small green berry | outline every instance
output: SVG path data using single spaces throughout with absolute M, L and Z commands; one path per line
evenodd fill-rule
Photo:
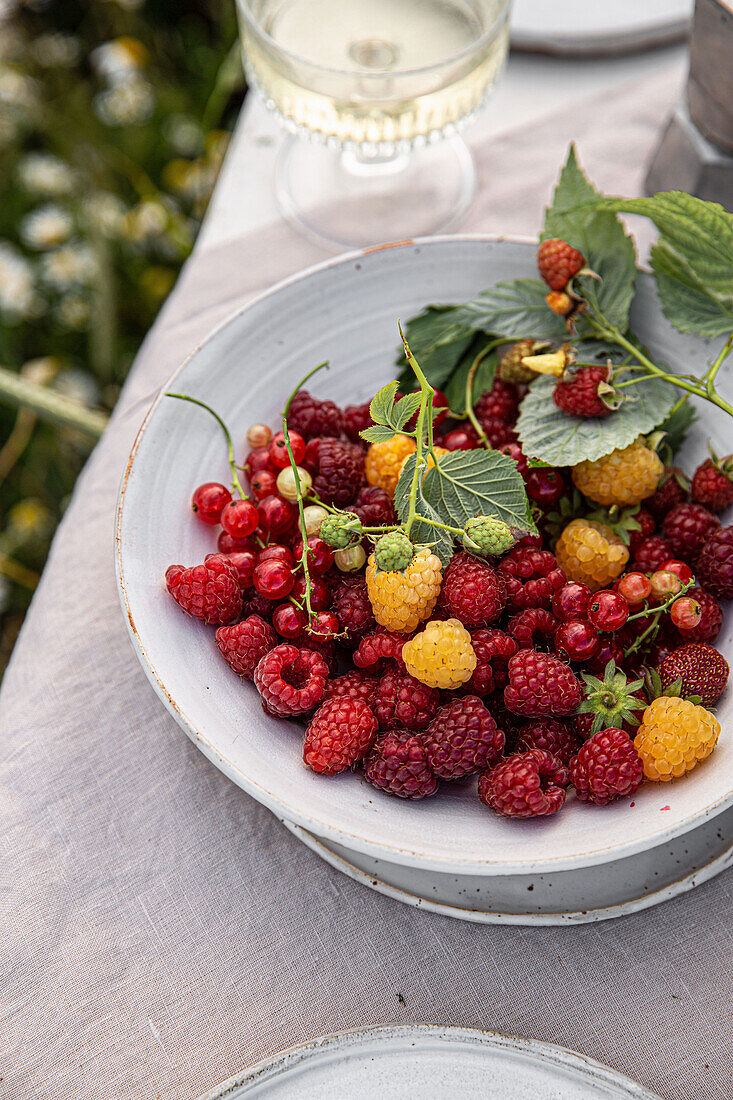
M 330 514 L 325 517 L 321 523 L 319 533 L 320 538 L 328 545 L 336 549 L 344 549 L 359 539 L 362 533 L 362 525 L 358 516 L 352 512 L 343 512 L 345 513 Z
M 464 526 L 463 543 L 464 549 L 475 554 L 488 555 L 499 555 L 505 552 L 513 545 L 514 539 L 508 525 L 497 517 L 493 516 L 478 516 L 468 520 Z
M 400 572 L 405 570 L 412 562 L 415 552 L 414 547 L 407 535 L 400 529 L 396 529 L 381 536 L 375 546 L 375 561 L 378 570 L 384 572 Z

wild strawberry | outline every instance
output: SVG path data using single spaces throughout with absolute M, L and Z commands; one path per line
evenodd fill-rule
M 733 501 L 733 455 L 721 460 L 708 459 L 697 468 L 692 480 L 691 491 L 692 499 L 715 513 L 719 513 L 725 510 Z
M 556 406 L 568 415 L 584 418 L 607 416 L 611 411 L 611 405 L 604 402 L 599 392 L 599 385 L 608 383 L 611 368 L 600 365 L 577 368 L 569 377 L 558 382 L 553 392 L 553 400 Z
M 551 238 L 541 242 L 538 249 L 537 260 L 540 276 L 553 291 L 561 291 L 567 284 L 585 265 L 585 259 L 581 252 L 574 248 L 565 241 L 557 238 Z
M 692 642 L 673 651 L 663 659 L 659 669 L 662 687 L 665 691 L 677 680 L 681 679 L 680 695 L 685 696 L 698 695 L 703 706 L 713 705 L 724 691 L 729 676 L 729 666 L 722 654 L 708 644 Z

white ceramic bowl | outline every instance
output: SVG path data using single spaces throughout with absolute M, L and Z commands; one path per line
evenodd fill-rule
M 643 785 L 632 801 L 599 808 L 571 801 L 555 818 L 523 822 L 499 819 L 478 802 L 472 784 L 444 785 L 438 796 L 415 805 L 387 797 L 351 773 L 327 779 L 313 774 L 301 762 L 299 728 L 264 715 L 255 688 L 236 679 L 217 653 L 211 629 L 183 615 L 163 589 L 163 573 L 170 562 L 195 563 L 214 547 L 211 531 L 192 521 L 186 505 L 196 484 L 206 479 L 228 480 L 226 454 L 218 427 L 203 411 L 160 395 L 149 412 L 136 441 L 120 494 L 117 533 L 117 565 L 121 598 L 135 647 L 150 681 L 186 733 L 221 770 L 280 817 L 347 851 L 416 871 L 460 877 L 539 876 L 615 864 L 685 835 L 730 806 L 733 746 L 728 735 L 730 700 L 719 706 L 724 731 L 715 754 L 680 783 Z M 282 283 L 241 310 L 215 331 L 178 370 L 170 387 L 203 399 L 225 416 L 236 438 L 243 441 L 248 424 L 258 421 L 276 424 L 285 398 L 309 368 L 327 358 L 332 369 L 314 380 L 313 391 L 342 403 L 364 400 L 394 374 L 398 318 L 408 319 L 428 303 L 465 300 L 498 280 L 535 275 L 534 247 L 528 243 L 473 237 L 448 237 L 400 244 L 341 257 Z M 704 342 L 677 334 L 661 315 L 651 278 L 642 275 L 631 322 L 636 333 L 663 360 L 684 371 L 701 367 L 712 350 Z M 707 436 L 725 450 L 726 417 L 706 405 L 705 422 L 692 432 L 683 459 L 688 466 L 704 453 Z M 724 652 L 733 652 L 729 620 L 718 643 Z M 608 896 L 599 908 L 592 895 L 579 910 L 608 909 Z M 558 899 L 549 906 L 569 912 Z M 681 867 L 679 881 L 691 870 Z

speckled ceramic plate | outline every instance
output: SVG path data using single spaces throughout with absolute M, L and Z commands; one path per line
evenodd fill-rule
M 456 1097 L 493 1097 L 497 1100 L 625 1100 L 660 1100 L 655 1094 L 597 1062 L 557 1046 L 475 1030 L 429 1026 L 395 1026 L 343 1032 L 294 1047 L 256 1065 L 210 1092 L 200 1100 L 372 1100 L 379 1096 L 389 1096 L 391 1100 L 452 1100 Z
M 186 617 L 165 594 L 162 575 L 170 562 L 197 562 L 214 547 L 211 532 L 191 520 L 187 504 L 193 487 L 205 478 L 229 480 L 225 452 L 217 424 L 196 408 L 160 396 L 149 412 L 133 449 L 121 489 L 116 537 L 118 578 L 123 608 L 137 653 L 154 688 L 188 735 L 221 770 L 275 813 L 323 840 L 388 864 L 461 877 L 544 875 L 597 867 L 647 852 L 704 824 L 732 804 L 733 745 L 729 736 L 731 693 L 718 710 L 724 731 L 715 754 L 678 784 L 645 784 L 632 801 L 600 808 L 572 801 L 553 819 L 517 822 L 495 817 L 478 802 L 473 783 L 445 785 L 437 797 L 415 805 L 387 797 L 350 773 L 327 779 L 313 774 L 302 764 L 298 726 L 265 716 L 253 685 L 240 682 L 220 659 L 211 629 Z M 499 280 L 535 274 L 534 245 L 484 238 L 453 237 L 410 242 L 345 256 L 290 279 L 254 301 L 216 330 L 176 373 L 173 388 L 203 398 L 225 415 L 236 437 L 243 439 L 247 425 L 256 421 L 275 423 L 285 397 L 310 366 L 329 358 L 332 370 L 319 376 L 312 389 L 343 403 L 365 399 L 393 375 L 398 318 L 409 318 L 429 302 L 466 299 Z M 662 317 L 651 279 L 642 275 L 631 321 L 636 332 L 663 360 L 685 370 L 701 368 L 712 348 L 675 332 Z M 726 416 L 704 411 L 705 420 L 690 434 L 685 465 L 704 453 L 706 436 L 725 454 Z M 733 652 L 730 618 L 718 642 L 725 653 Z M 596 899 L 588 895 L 584 909 L 597 909 Z M 605 888 L 602 909 L 613 904 Z M 621 897 L 625 883 L 623 869 L 618 883 Z
M 512 11 L 512 47 L 516 49 L 562 55 L 592 56 L 625 54 L 666 45 L 683 39 L 687 32 L 692 15 L 694 0 L 604 0 L 555 0 L 554 4 L 543 0 L 514 0 Z

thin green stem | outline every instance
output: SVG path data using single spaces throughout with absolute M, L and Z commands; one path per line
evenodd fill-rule
M 465 395 L 466 415 L 475 430 L 482 445 L 487 449 L 491 449 L 490 443 L 482 426 L 475 415 L 473 407 L 473 387 L 476 374 L 479 366 L 486 354 L 493 349 L 491 344 L 476 356 L 467 376 Z
M 228 449 L 228 456 L 231 472 L 232 485 L 243 500 L 247 497 L 239 479 L 234 454 L 233 442 L 229 431 L 223 419 L 208 405 L 204 402 L 188 395 L 166 392 L 165 396 L 189 402 L 202 408 L 214 417 L 224 432 Z
M 425 419 L 429 405 L 431 409 L 434 391 L 410 349 L 400 323 L 399 329 L 408 363 L 413 371 L 421 387 L 421 399 L 417 417 L 415 462 L 410 489 L 408 515 L 404 525 L 405 534 L 409 537 L 416 515 L 416 506 L 417 492 L 424 462 L 423 451 L 425 436 Z
M 705 383 L 708 396 L 715 393 L 714 380 L 723 363 L 733 349 L 733 333 L 731 333 L 718 356 L 703 378 Z
M 458 537 L 463 537 L 464 533 L 463 530 L 457 528 L 440 522 L 418 514 L 414 517 L 419 521 L 439 529 L 444 530 Z

